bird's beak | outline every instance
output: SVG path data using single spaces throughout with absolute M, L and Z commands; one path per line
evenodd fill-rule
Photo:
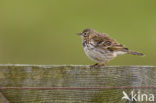
M 81 36 L 83 33 L 77 33 L 77 35 Z

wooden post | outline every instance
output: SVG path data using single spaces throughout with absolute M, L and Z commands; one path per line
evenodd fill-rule
M 4 94 L 7 99 L 12 103 L 128 103 L 132 103 L 134 102 L 121 98 L 124 96 L 123 91 L 131 98 L 131 93 L 133 90 L 135 94 L 140 95 L 137 93 L 143 94 L 147 94 L 149 100 L 149 94 L 152 94 L 156 96 L 156 66 L 109 66 L 98 68 L 89 68 L 89 66 L 78 66 L 72 65 L 68 66 L 64 65 L 65 66 L 45 65 L 7 65 L 0 65 L 0 92 Z M 141 103 L 146 103 L 145 98 Z

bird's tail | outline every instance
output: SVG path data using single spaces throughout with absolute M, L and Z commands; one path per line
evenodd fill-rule
M 134 51 L 128 50 L 127 53 L 130 54 L 134 55 L 145 56 L 143 55 L 145 54 Z

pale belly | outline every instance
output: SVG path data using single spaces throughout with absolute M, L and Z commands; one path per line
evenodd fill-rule
M 84 50 L 87 56 L 92 60 L 98 63 L 106 63 L 114 58 L 118 55 L 126 54 L 123 52 L 113 52 L 108 50 L 104 50 L 99 48 L 96 48 L 92 46 L 90 46 L 86 47 L 88 46 L 84 47 Z

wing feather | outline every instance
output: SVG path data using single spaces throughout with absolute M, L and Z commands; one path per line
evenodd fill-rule
M 108 49 L 112 51 L 117 50 L 128 50 L 128 48 L 125 48 L 125 46 L 119 43 L 115 40 L 113 39 L 105 33 L 101 33 L 103 34 L 97 34 L 97 35 L 93 37 L 93 39 L 96 43 L 96 46 L 104 49 Z

